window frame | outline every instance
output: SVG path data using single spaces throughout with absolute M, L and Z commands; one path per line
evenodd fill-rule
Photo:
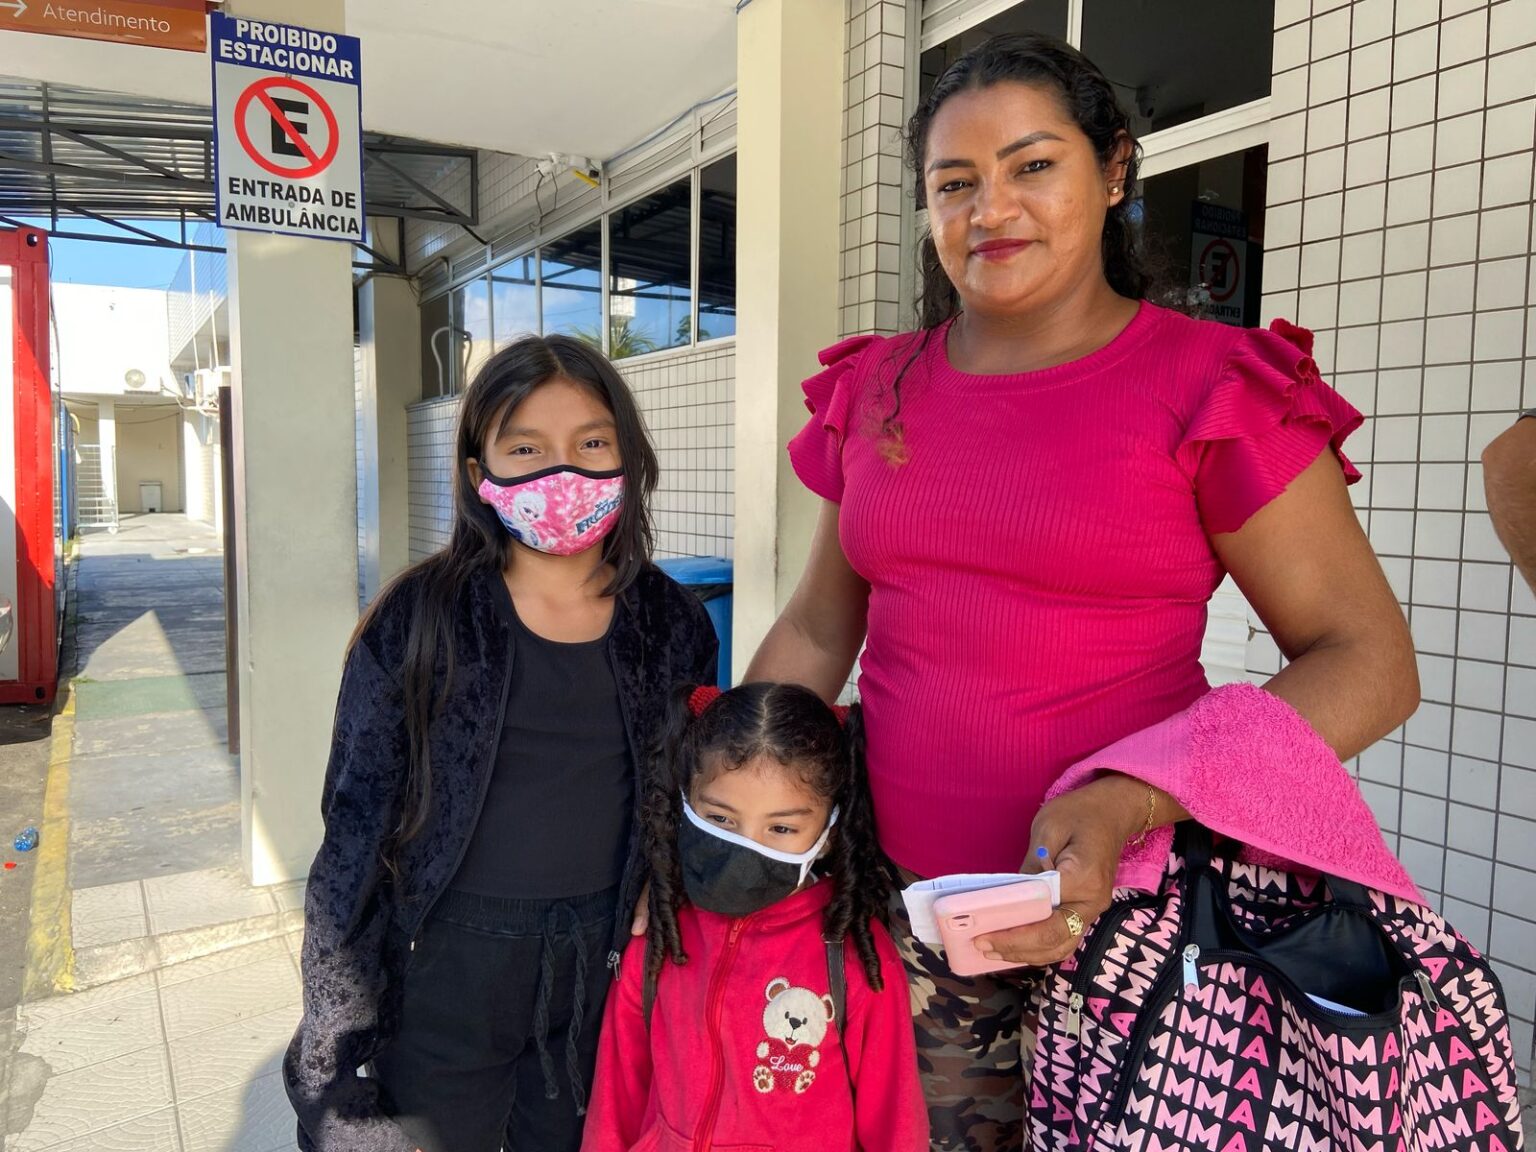
M 538 270 L 537 276 L 539 335 L 547 335 L 544 291 L 543 268 L 546 248 L 570 238 L 591 227 L 597 222 L 589 219 L 569 227 L 563 227 L 542 238 L 538 244 L 521 250 L 497 262 L 485 275 L 491 275 L 495 268 L 503 267 L 507 262 L 530 255 Z M 607 354 L 607 312 L 608 300 L 607 277 L 608 261 L 606 224 L 599 228 L 599 307 L 598 330 L 602 340 L 603 352 Z
M 690 337 L 688 341 L 623 358 L 620 362 L 639 361 L 642 357 L 678 355 L 703 343 L 697 339 L 698 311 L 698 284 L 701 238 L 700 198 L 699 193 L 702 168 L 692 168 L 647 192 L 616 204 L 603 216 L 603 231 L 605 247 L 605 313 L 604 338 L 606 346 L 612 335 L 611 299 L 613 288 L 613 276 L 611 252 L 611 224 L 614 216 L 630 206 L 686 180 L 689 184 L 689 279 L 690 303 L 688 312 Z M 612 351 L 605 346 L 605 355 Z
M 1144 155 L 1139 176 L 1147 178 L 1271 142 L 1271 95 L 1148 135 L 1140 141 Z M 909 79 L 906 105 L 908 116 L 916 109 L 917 87 L 915 79 L 921 53 L 958 35 L 983 22 L 1029 0 L 924 0 L 909 27 L 907 72 Z M 1081 50 L 1085 0 L 1068 0 L 1067 43 Z M 927 27 L 928 14 L 952 13 L 931 28 Z
M 611 261 L 609 221 L 612 214 L 680 180 L 690 180 L 690 338 L 687 343 L 625 359 L 616 363 L 633 364 L 652 358 L 684 356 L 700 349 L 732 344 L 736 334 L 698 340 L 701 204 L 700 192 L 703 169 L 738 153 L 734 124 L 729 122 L 706 143 L 711 123 L 735 113 L 734 93 L 728 93 L 696 110 L 679 129 L 666 132 L 608 161 L 592 204 L 582 213 L 564 217 L 546 231 L 536 223 L 510 226 L 506 233 L 523 232 L 520 242 L 492 255 L 497 243 L 506 243 L 504 235 L 454 261 L 448 279 L 422 300 L 423 304 L 454 293 L 473 280 L 486 280 L 490 294 L 492 342 L 495 338 L 494 285 L 489 282 L 495 270 L 524 257 L 532 257 L 535 269 L 539 332 L 545 329 L 542 265 L 544 247 L 598 223 L 601 231 L 601 311 L 599 323 L 605 356 L 610 350 Z M 468 382 L 458 378 L 459 367 L 456 361 L 452 367 L 452 395 L 460 395 Z

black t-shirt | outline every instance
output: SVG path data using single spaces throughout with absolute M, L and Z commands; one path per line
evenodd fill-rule
M 567 898 L 601 891 L 621 882 L 631 822 L 634 779 L 616 681 L 609 662 L 607 638 L 583 643 L 558 643 L 533 634 L 518 618 L 508 594 L 500 602 L 512 626 L 512 671 L 494 769 L 481 815 L 451 889 L 476 895 L 530 899 Z

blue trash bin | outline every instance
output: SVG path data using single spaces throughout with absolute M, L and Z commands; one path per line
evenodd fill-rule
M 733 590 L 733 562 L 728 559 L 713 557 L 687 557 L 657 560 L 657 566 L 673 579 L 696 594 L 702 602 L 712 621 L 719 641 L 718 684 L 723 691 L 731 686 L 731 657 Z

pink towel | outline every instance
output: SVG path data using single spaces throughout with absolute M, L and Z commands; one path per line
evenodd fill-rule
M 1051 788 L 1048 799 L 1081 786 L 1107 770 L 1138 778 L 1171 794 L 1198 820 L 1214 832 L 1242 842 L 1244 861 L 1292 870 L 1332 874 L 1420 903 L 1423 899 L 1404 868 L 1388 848 L 1373 815 L 1354 781 L 1328 745 L 1287 702 L 1249 683 L 1217 687 L 1183 712 L 1124 738 L 1090 758 L 1073 765 Z M 1164 827 L 1151 835 L 1140 849 L 1128 846 L 1122 858 L 1116 885 L 1156 891 L 1162 881 L 1173 833 Z

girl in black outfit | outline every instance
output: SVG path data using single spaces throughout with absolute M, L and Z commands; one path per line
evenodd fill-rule
M 457 435 L 453 530 L 447 547 L 393 581 L 361 621 L 347 655 L 323 795 L 325 837 L 309 876 L 303 956 L 304 1016 L 284 1062 L 302 1149 L 325 1152 L 557 1152 L 578 1147 L 604 997 L 626 940 L 645 877 L 634 826 L 638 771 L 674 684 L 714 680 L 717 641 L 702 606 L 650 564 L 652 536 L 648 508 L 658 467 L 633 398 L 611 364 L 583 342 L 556 336 L 519 340 L 489 360 L 463 397 Z

